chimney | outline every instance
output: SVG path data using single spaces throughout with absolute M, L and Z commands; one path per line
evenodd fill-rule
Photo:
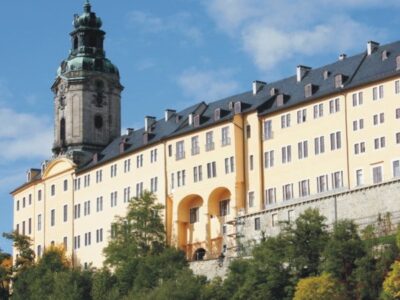
M 151 116 L 146 116 L 145 119 L 145 131 L 147 132 L 151 132 L 152 127 L 156 122 L 156 118 Z
M 346 59 L 347 57 L 347 55 L 343 53 L 344 54 L 340 54 L 339 56 L 339 60 L 342 61 Z
M 311 69 L 311 67 L 309 67 L 300 65 L 298 66 L 297 67 L 297 82 L 301 82 L 302 80 L 307 74 Z
M 134 131 L 134 129 L 132 128 L 127 128 L 126 134 L 128 135 L 132 135 Z
M 374 41 L 369 41 L 367 44 L 367 53 L 369 57 L 374 51 L 376 51 L 379 47 L 379 43 L 378 43 Z
M 168 109 L 166 109 L 165 112 L 165 120 L 166 122 L 170 120 L 172 116 L 176 113 L 176 110 Z
M 266 82 L 264 82 L 256 80 L 257 81 L 253 81 L 253 86 L 252 84 L 253 91 L 253 95 L 257 95 L 266 85 Z

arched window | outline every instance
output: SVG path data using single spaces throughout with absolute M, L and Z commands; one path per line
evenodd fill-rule
M 205 254 L 206 254 L 206 250 L 204 248 L 200 248 L 198 249 L 194 252 L 193 259 L 195 261 L 199 261 L 204 260 Z
M 101 129 L 103 126 L 103 120 L 102 116 L 98 115 L 96 115 L 94 119 L 94 124 L 96 129 Z
M 63 117 L 60 122 L 60 140 L 64 145 L 66 137 L 66 135 L 65 120 Z

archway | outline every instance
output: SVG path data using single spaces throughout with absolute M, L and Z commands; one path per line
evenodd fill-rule
M 206 254 L 206 250 L 203 248 L 199 248 L 194 252 L 193 257 L 193 261 L 200 261 L 204 260 L 204 258 Z

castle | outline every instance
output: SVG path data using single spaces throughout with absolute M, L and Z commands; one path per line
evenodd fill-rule
M 101 251 L 112 237 L 111 225 L 116 215 L 123 215 L 132 196 L 140 196 L 144 190 L 150 190 L 165 207 L 164 218 L 168 242 L 184 250 L 189 260 L 201 260 L 219 257 L 223 253 L 225 257 L 236 256 L 239 236 L 242 240 L 257 240 L 262 232 L 277 234 L 279 221 L 291 221 L 307 207 L 319 207 L 331 223 L 342 216 L 370 222 L 377 213 L 390 212 L 397 217 L 400 182 L 400 41 L 382 46 L 375 42 L 368 42 L 366 51 L 351 57 L 342 54 L 337 61 L 316 69 L 298 65 L 295 76 L 271 83 L 254 81 L 250 91 L 211 103 L 202 102 L 180 111 L 167 109 L 163 119 L 145 116 L 143 129 L 129 129 L 121 137 L 121 83 L 118 69 L 105 55 L 103 44 L 105 33 L 101 28 L 103 24 L 86 2 L 82 15 L 74 17 L 74 28 L 71 34 L 72 45 L 68 58 L 61 63 L 52 90 L 54 94 L 54 142 L 52 159 L 43 162 L 40 169 L 30 169 L 27 173 L 27 181 L 12 192 L 14 204 L 14 228 L 21 233 L 32 237 L 35 254 L 40 257 L 46 247 L 52 244 L 63 244 L 68 254 L 73 255 L 77 264 L 101 267 L 104 258 Z

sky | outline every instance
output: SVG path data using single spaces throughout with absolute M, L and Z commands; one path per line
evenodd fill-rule
M 352 55 L 365 51 L 367 41 L 374 40 L 383 44 L 400 40 L 400 20 L 398 16 L 400 1 L 396 0 L 158 0 L 121 0 L 115 1 L 91 0 L 92 8 L 103 21 L 103 30 L 107 32 L 105 46 L 107 57 L 120 69 L 121 81 L 125 88 L 122 97 L 122 128 L 141 128 L 144 124 L 144 116 L 149 115 L 161 118 L 165 109 L 181 109 L 200 101 L 210 102 L 250 90 L 253 79 L 270 82 L 294 75 L 297 65 L 317 67 L 336 61 L 341 53 Z M 42 161 L 51 157 L 51 150 L 53 135 L 53 96 L 50 88 L 55 79 L 56 71 L 62 60 L 66 58 L 71 45 L 69 34 L 72 30 L 73 14 L 82 12 L 84 0 L 20 0 L 16 1 L 1 1 L 0 8 L 0 233 L 12 231 L 13 202 L 9 192 L 26 181 L 26 169 L 40 167 Z M 11 243 L 0 236 L 0 248 L 11 253 Z

